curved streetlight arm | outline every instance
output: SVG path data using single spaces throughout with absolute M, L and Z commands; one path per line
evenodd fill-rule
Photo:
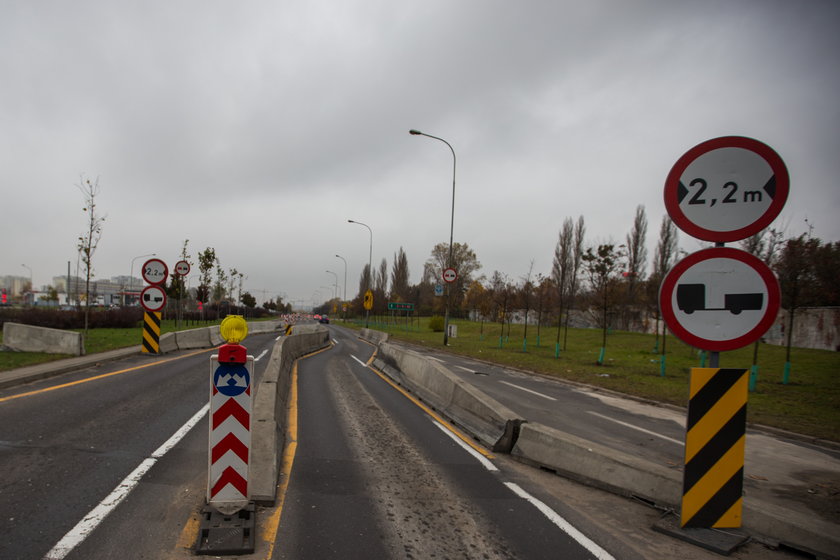
M 452 203 L 451 208 L 450 237 L 448 263 L 448 267 L 453 268 L 454 223 L 455 195 L 455 185 L 457 160 L 454 149 L 450 143 L 439 137 L 427 134 L 415 129 L 412 129 L 408 132 L 412 135 L 425 136 L 442 142 L 448 146 L 452 153 L 453 157 Z M 451 300 L 452 287 L 447 283 L 447 301 L 444 322 L 444 335 L 443 342 L 445 346 L 448 345 L 449 315 Z
M 453 166 L 452 197 L 451 212 L 450 235 L 448 266 L 452 268 L 453 246 L 454 222 L 455 192 L 456 176 L 457 158 L 454 149 L 450 143 L 442 138 L 421 132 L 420 130 L 412 129 L 408 132 L 413 135 L 425 136 L 442 142 L 448 146 L 453 156 Z

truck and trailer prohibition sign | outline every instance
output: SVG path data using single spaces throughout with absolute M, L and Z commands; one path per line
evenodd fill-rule
M 699 251 L 688 256 L 679 262 L 668 272 L 661 286 L 659 300 L 664 320 L 675 335 L 692 346 L 715 352 L 733 350 L 748 345 L 762 336 L 773 323 L 780 306 L 780 290 L 776 277 L 764 262 L 747 252 L 732 248 L 719 247 Z

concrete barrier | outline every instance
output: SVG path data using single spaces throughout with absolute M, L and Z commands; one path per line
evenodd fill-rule
M 433 408 L 440 412 L 454 423 L 464 428 L 479 441 L 496 451 L 509 452 L 517 428 L 522 421 L 513 411 L 459 378 L 440 363 L 430 360 L 415 352 L 389 343 L 379 343 L 379 351 L 374 365 L 399 384 L 405 386 Z
M 263 376 L 257 387 L 252 410 L 251 435 L 250 492 L 252 499 L 262 504 L 274 505 L 278 480 L 281 454 L 287 440 L 287 412 L 293 364 L 300 357 L 330 345 L 329 330 L 318 324 L 309 332 L 293 334 L 279 339 L 274 346 Z
M 682 497 L 682 473 L 609 448 L 544 425 L 528 422 L 521 425 L 517 440 L 511 451 L 512 456 L 528 464 L 551 470 L 562 476 L 627 497 L 639 497 L 656 504 L 679 509 Z
M 384 332 L 374 330 L 366 328 L 360 329 L 359 338 L 378 346 L 380 344 L 389 341 L 389 334 Z
M 175 332 L 177 348 L 181 350 L 192 349 L 207 348 L 212 346 L 210 338 L 210 328 L 203 328 L 193 329 Z
M 84 355 L 83 335 L 77 332 L 6 322 L 3 327 L 3 345 L 13 350 L 25 352 L 40 352 L 56 354 L 68 354 L 76 356 Z

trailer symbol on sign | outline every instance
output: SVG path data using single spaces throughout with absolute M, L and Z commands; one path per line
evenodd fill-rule
M 163 289 L 157 285 L 152 285 L 144 288 L 140 295 L 141 306 L 148 312 L 157 312 L 162 310 L 166 304 L 166 295 Z
M 709 140 L 696 146 L 684 154 L 672 168 L 666 180 L 664 194 L 666 209 L 676 225 L 685 232 L 700 239 L 717 242 L 729 242 L 744 239 L 764 229 L 778 216 L 786 201 L 789 190 L 789 176 L 784 162 L 774 150 L 761 142 L 750 138 L 731 136 Z
M 659 296 L 660 306 L 664 320 L 673 333 L 686 343 L 701 349 L 711 351 L 728 351 L 748 345 L 762 336 L 775 320 L 780 305 L 780 293 L 777 279 L 764 262 L 747 252 L 732 248 L 718 247 L 693 253 L 676 264 L 663 280 Z

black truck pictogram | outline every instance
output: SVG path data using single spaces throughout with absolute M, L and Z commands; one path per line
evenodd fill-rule
M 736 316 L 745 310 L 761 310 L 764 302 L 764 294 L 756 293 L 724 294 L 724 308 L 706 308 L 706 286 L 702 284 L 683 284 L 677 286 L 677 304 L 679 309 L 687 314 L 691 314 L 695 311 L 712 311 L 727 310 Z

